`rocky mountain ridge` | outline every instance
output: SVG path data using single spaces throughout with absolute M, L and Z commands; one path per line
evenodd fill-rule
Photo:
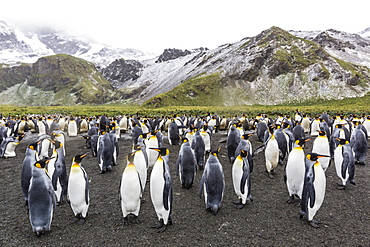
M 110 102 L 131 102 L 140 104 L 160 106 L 167 105 L 232 105 L 255 104 L 271 104 L 299 102 L 318 98 L 333 99 L 364 96 L 370 89 L 369 83 L 370 73 L 370 40 L 357 34 L 351 34 L 334 30 L 319 32 L 286 31 L 276 27 L 272 27 L 253 37 L 244 38 L 238 42 L 222 45 L 212 50 L 202 48 L 191 50 L 166 49 L 161 56 L 145 60 L 125 58 L 118 58 L 106 66 L 95 66 L 88 74 L 99 74 L 103 76 L 94 82 L 108 88 L 104 95 L 110 95 L 104 100 L 98 100 L 99 103 Z M 75 87 L 75 83 L 63 85 L 63 76 L 39 79 L 41 84 L 33 84 L 35 63 L 34 64 L 18 66 L 3 65 L 0 69 L 0 86 L 6 91 L 13 86 L 31 85 L 39 90 L 50 90 L 41 85 L 49 83 L 54 80 L 54 85 L 60 83 L 59 91 L 64 87 Z M 70 75 L 76 73 L 85 80 L 90 80 L 91 76 L 73 70 L 74 63 L 70 69 L 62 73 Z M 82 98 L 72 90 L 76 102 L 85 103 L 85 99 Z M 8 38 L 13 37 L 9 31 L 4 33 L 0 27 L 0 40 L 4 37 L 3 32 Z M 13 39 L 8 39 L 7 47 L 11 46 Z M 83 46 L 79 46 L 79 51 L 83 52 Z M 107 79 L 110 83 L 108 87 L 106 83 Z M 22 46 L 18 42 L 17 47 Z M 101 94 L 94 97 L 102 97 Z

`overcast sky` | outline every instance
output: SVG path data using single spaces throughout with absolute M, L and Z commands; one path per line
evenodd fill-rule
M 247 37 L 254 36 L 274 25 L 286 30 L 326 30 L 331 28 L 352 33 L 358 32 L 370 27 L 369 11 L 367 1 L 363 0 L 342 1 L 332 0 L 312 0 L 308 1 L 290 0 L 230 0 L 226 1 L 196 0 L 179 1 L 173 0 L 107 0 L 103 1 L 89 0 L 65 0 L 61 1 L 49 0 L 7 0 L 0 3 L 0 19 L 5 21 L 9 24 L 38 25 L 47 25 L 68 30 L 73 34 L 88 36 L 100 42 L 123 48 L 134 48 L 149 52 L 161 52 L 166 48 L 191 49 L 201 47 L 215 48 L 222 44 L 235 42 Z

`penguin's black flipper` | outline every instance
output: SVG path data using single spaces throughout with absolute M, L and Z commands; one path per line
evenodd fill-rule
M 341 169 L 341 175 L 344 180 L 346 177 L 346 172 L 348 168 L 349 170 L 349 165 L 350 161 L 349 157 L 347 153 L 344 153 L 343 155 L 343 159 Z
M 253 157 L 264 150 L 266 147 L 266 145 L 264 144 L 254 150 L 253 155 L 252 153 L 252 157 Z
M 243 172 L 240 185 L 240 190 L 243 195 L 245 192 L 245 185 L 249 176 L 249 167 L 248 160 L 244 158 L 243 161 Z
M 164 174 L 165 178 L 165 182 L 163 194 L 163 204 L 165 209 L 168 210 L 169 210 L 170 206 L 169 203 L 169 199 L 171 195 L 171 181 L 168 173 L 166 173 Z

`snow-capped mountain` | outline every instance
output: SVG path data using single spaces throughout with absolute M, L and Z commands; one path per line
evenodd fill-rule
M 128 48 L 127 49 L 115 48 L 111 46 L 90 41 L 64 32 L 58 31 L 58 32 L 49 28 L 43 28 L 37 31 L 26 31 L 11 27 L 5 22 L 0 20 L 0 63 L 8 64 L 27 63 L 32 63 L 36 62 L 38 58 L 51 55 L 62 54 L 72 55 L 86 60 L 93 63 L 98 66 L 104 67 L 115 60 L 119 58 L 140 60 L 150 58 L 156 56 L 156 54 L 148 53 L 139 50 Z
M 322 99 L 339 99 L 349 97 L 361 97 L 370 91 L 370 42 L 365 31 L 360 34 L 352 34 L 335 30 L 319 31 L 287 31 L 274 26 L 253 37 L 244 38 L 237 42 L 222 45 L 212 50 L 201 48 L 194 50 L 167 49 L 159 56 L 149 56 L 136 50 L 118 49 L 76 38 L 70 35 L 44 30 L 31 33 L 16 31 L 2 22 L 0 29 L 0 62 L 7 64 L 0 66 L 0 90 L 0 103 L 12 103 L 2 101 L 4 94 L 13 94 L 6 89 L 19 85 L 30 91 L 29 85 L 40 89 L 40 85 L 53 90 L 55 94 L 63 90 L 73 95 L 77 103 L 94 102 L 103 96 L 104 100 L 98 102 L 130 102 L 160 106 L 167 105 L 232 105 L 255 104 L 274 104 Z M 93 78 L 93 84 L 109 85 L 108 91 L 103 95 L 97 92 L 89 101 L 82 97 L 81 80 L 89 81 Z M 40 54 L 46 56 L 60 53 L 69 54 L 95 64 L 95 68 L 71 57 L 67 59 L 63 56 L 49 56 L 46 64 L 39 58 Z M 26 60 L 38 60 L 31 64 L 19 66 L 9 66 L 9 64 Z M 47 72 L 41 68 L 36 74 L 34 67 L 47 68 Z M 65 78 L 69 78 L 68 89 L 64 82 Z M 81 67 L 77 75 L 74 68 Z M 4 62 L 7 57 L 10 62 Z M 96 74 L 103 75 L 97 78 Z

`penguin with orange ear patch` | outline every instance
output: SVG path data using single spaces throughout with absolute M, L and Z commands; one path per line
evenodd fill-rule
M 331 157 L 327 155 L 322 155 L 315 153 L 309 153 L 306 157 L 305 167 L 306 165 L 305 177 L 302 195 L 300 206 L 301 206 L 300 215 L 300 219 L 306 218 L 312 227 L 318 228 L 321 221 L 314 219 L 314 217 L 321 206 L 324 200 L 326 187 L 326 177 L 323 169 L 318 159 L 322 157 Z
M 68 196 L 70 203 L 70 205 L 73 211 L 75 216 L 75 220 L 70 223 L 75 223 L 82 224 L 85 222 L 88 211 L 89 205 L 89 182 L 87 174 L 85 170 L 81 165 L 82 159 L 88 154 L 83 154 L 81 155 L 76 155 L 72 160 L 72 165 L 70 171 L 68 183 Z

